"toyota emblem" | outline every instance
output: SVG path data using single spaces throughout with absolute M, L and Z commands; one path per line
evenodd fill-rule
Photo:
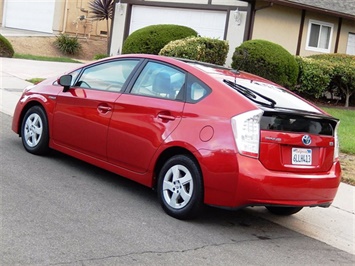
M 312 141 L 310 136 L 309 135 L 305 135 L 302 137 L 302 141 L 304 145 L 310 145 Z

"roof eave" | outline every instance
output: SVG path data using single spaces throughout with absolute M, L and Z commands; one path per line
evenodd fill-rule
M 353 17 L 352 15 L 339 12 L 331 10 L 321 8 L 304 4 L 300 4 L 298 3 L 292 2 L 285 0 L 264 0 L 262 1 L 267 2 L 281 5 L 286 6 L 298 8 L 321 13 L 326 14 L 332 15 L 334 16 L 343 18 L 351 20 L 355 20 L 355 14 Z

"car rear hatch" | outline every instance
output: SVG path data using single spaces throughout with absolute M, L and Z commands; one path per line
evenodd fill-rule
M 260 122 L 260 148 L 259 159 L 266 168 L 270 170 L 304 173 L 313 173 L 329 171 L 333 164 L 335 157 L 337 157 L 337 145 L 336 128 L 338 120 L 323 114 L 319 114 L 283 109 L 265 109 Z
M 304 173 L 323 173 L 330 170 L 334 162 L 338 157 L 339 148 L 338 144 L 337 131 L 338 119 L 329 116 L 308 102 L 289 91 L 275 84 L 252 80 L 236 78 L 234 81 L 229 79 L 224 79 L 223 82 L 249 100 L 257 104 L 259 111 L 249 112 L 244 115 L 238 115 L 232 118 L 232 127 L 234 131 L 238 149 L 240 154 L 251 157 L 258 158 L 266 169 L 277 171 Z

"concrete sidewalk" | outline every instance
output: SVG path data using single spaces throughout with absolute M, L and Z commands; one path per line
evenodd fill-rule
M 24 88 L 33 84 L 25 80 L 36 78 L 41 78 L 58 77 L 63 74 L 82 65 L 79 63 L 72 63 L 52 62 L 28 60 L 9 58 L 0 58 L 0 111 L 10 115 L 12 115 L 17 102 L 21 95 Z
M 256 207 L 250 208 L 250 212 L 288 228 L 321 241 L 342 250 L 355 255 L 355 187 L 341 183 L 336 197 L 331 207 L 327 208 L 306 208 L 297 214 L 289 217 L 280 217 L 272 215 L 263 208 Z M 0 58 L 0 112 L 12 115 L 18 100 L 24 88 L 32 84 L 24 80 L 32 78 L 45 78 L 53 76 L 57 77 L 66 72 L 80 66 L 82 64 L 48 62 L 16 59 Z

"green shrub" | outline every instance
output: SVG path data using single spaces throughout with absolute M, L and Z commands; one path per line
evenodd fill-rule
M 299 73 L 298 84 L 292 89 L 299 93 L 308 98 L 319 98 L 326 90 L 328 88 L 332 78 L 333 72 L 333 65 L 326 60 L 317 60 L 309 58 L 296 57 L 299 67 Z
M 228 42 L 226 41 L 204 37 L 188 37 L 186 38 L 169 42 L 159 53 L 161 55 L 183 58 L 221 65 L 224 65 L 226 60 L 229 48 Z
M 54 42 L 54 45 L 63 53 L 69 55 L 74 55 L 78 53 L 81 49 L 81 45 L 79 42 L 77 37 L 71 37 L 65 34 L 60 34 L 56 39 Z
M 331 79 L 330 86 L 333 86 L 341 91 L 345 96 L 345 107 L 349 107 L 350 97 L 355 94 L 355 56 L 351 55 L 341 54 L 321 54 L 319 55 L 313 55 L 308 58 L 315 60 L 321 65 L 326 64 L 331 67 L 331 75 L 330 73 Z M 332 88 L 327 87 L 331 90 Z
M 286 87 L 291 87 L 296 84 L 299 70 L 296 60 L 288 51 L 278 44 L 263 40 L 252 40 L 242 43 L 240 46 L 236 48 L 232 59 L 232 67 L 239 70 L 243 70 L 260 76 Z
M 93 59 L 96 60 L 102 59 L 108 57 L 110 57 L 106 54 L 96 54 Z
M 5 37 L 0 34 L 0 57 L 13 57 L 14 53 L 14 50 L 11 44 Z
M 310 58 L 318 60 L 326 60 L 330 62 L 335 63 L 344 62 L 344 60 L 350 62 L 354 60 L 355 60 L 355 56 L 351 55 L 343 54 L 336 54 L 332 53 L 334 54 L 318 54 L 306 57 L 309 58 Z
M 197 32 L 194 30 L 188 27 L 178 25 L 162 24 L 160 25 L 153 25 L 145 27 L 134 32 L 130 35 L 127 38 L 124 42 L 122 49 L 122 54 L 137 53 L 158 54 L 161 49 L 167 44 L 171 41 L 181 39 L 190 36 L 197 36 Z

